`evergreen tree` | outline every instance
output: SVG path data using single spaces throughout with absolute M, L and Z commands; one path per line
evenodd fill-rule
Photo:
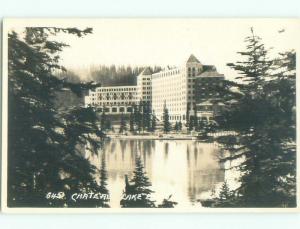
M 170 200 L 172 196 L 171 194 L 168 198 L 163 200 L 162 204 L 158 205 L 158 208 L 173 208 L 176 207 L 174 206 L 178 204 L 177 202 L 173 201 Z
M 182 125 L 181 121 L 177 122 L 176 122 L 174 126 L 174 130 L 177 132 L 181 131 L 182 129 Z
M 188 127 L 189 126 L 190 118 L 190 105 L 188 102 L 187 106 L 186 117 L 186 126 Z
M 225 180 L 222 186 L 219 194 L 219 198 L 222 200 L 229 200 L 227 199 L 231 198 L 232 194 L 229 188 L 226 180 Z
M 193 124 L 195 131 L 199 131 L 199 121 L 197 116 L 194 116 L 193 121 L 194 124 Z
M 138 122 L 139 118 L 139 110 L 137 105 L 135 103 L 133 106 L 133 115 L 134 123 L 136 126 L 137 128 L 138 126 L 138 124 L 139 120 Z
M 174 129 L 177 133 L 179 130 L 179 125 L 177 121 L 174 125 Z
M 219 195 L 215 204 L 215 207 L 236 207 L 234 192 L 230 190 L 226 180 L 225 180 L 221 188 Z
M 194 116 L 190 116 L 189 118 L 188 129 L 190 131 L 192 131 L 194 128 L 194 123 L 195 125 L 194 120 Z
M 113 128 L 112 122 L 108 117 L 105 122 L 105 128 L 106 130 L 110 130 L 114 132 L 114 126 Z
M 145 102 L 143 105 L 143 121 L 144 129 L 147 129 L 145 130 L 150 131 L 151 127 L 151 111 L 150 104 L 149 102 Z
M 178 130 L 181 131 L 182 131 L 182 122 L 180 120 L 178 123 Z
M 55 94 L 62 89 L 69 88 L 78 96 L 83 96 L 83 91 L 97 86 L 90 83 L 84 84 L 68 82 L 57 78 L 53 73 L 64 69 L 59 63 L 59 52 L 68 45 L 59 42 L 50 40 L 49 36 L 54 36 L 60 32 L 74 34 L 80 37 L 91 32 L 91 28 L 82 31 L 74 28 L 34 27 L 26 27 L 24 38 L 12 31 L 8 35 L 8 96 L 9 100 L 8 137 L 8 207 L 45 207 L 72 206 L 68 197 L 58 200 L 54 200 L 46 197 L 47 192 L 65 192 L 67 196 L 71 192 L 93 191 L 97 192 L 99 188 L 94 178 L 97 169 L 83 156 L 82 145 L 86 145 L 91 153 L 97 153 L 101 146 L 102 133 L 97 126 L 97 116 L 92 108 L 76 107 L 61 113 L 55 108 L 54 103 Z M 98 206 L 98 202 L 87 202 L 73 206 Z
M 149 131 L 154 132 L 156 129 L 156 117 L 154 111 L 155 110 L 153 110 L 151 118 L 151 130 Z
M 141 101 L 140 104 L 141 102 L 141 106 L 140 110 L 141 108 L 142 122 L 142 128 L 143 132 L 146 130 L 147 126 L 147 115 L 148 117 L 147 112 L 147 107 L 146 102 L 142 101 L 144 102 Z
M 135 170 L 133 173 L 133 177 L 129 183 L 126 182 L 125 192 L 124 193 L 124 197 L 121 201 L 120 203 L 123 208 L 151 208 L 155 207 L 155 201 L 151 200 L 151 193 L 153 193 L 154 192 L 150 189 L 151 185 L 149 179 L 144 171 L 144 167 L 141 160 L 140 156 L 136 155 L 135 166 Z M 130 198 L 132 199 L 125 199 L 127 198 L 131 197 Z M 134 195 L 135 197 L 132 196 Z
M 239 180 L 241 186 L 235 190 L 236 194 L 235 203 L 240 207 L 294 207 L 296 203 L 296 147 L 294 111 L 295 105 L 295 68 L 295 52 L 291 51 L 281 55 L 274 60 L 268 60 L 268 53 L 260 38 L 254 34 L 253 29 L 251 29 L 251 36 L 246 38 L 247 45 L 246 52 L 239 52 L 246 60 L 237 62 L 236 64 L 228 64 L 233 68 L 241 73 L 239 79 L 245 82 L 239 86 L 242 96 L 236 99 L 236 103 L 227 110 L 224 115 L 226 121 L 220 128 L 236 131 L 239 147 L 231 150 L 231 155 L 224 158 L 224 161 L 241 158 L 243 162 L 237 167 L 242 174 Z
M 129 122 L 130 126 L 130 132 L 134 132 L 134 115 L 132 111 L 130 114 L 130 124 Z
M 171 125 L 169 121 L 169 115 L 168 110 L 166 106 L 166 102 L 164 103 L 163 116 L 163 127 L 164 133 L 168 133 L 170 131 L 171 127 Z
M 246 37 L 245 40 L 247 46 L 245 51 L 238 52 L 245 60 L 239 62 L 235 64 L 230 62 L 228 65 L 229 66 L 237 71 L 242 75 L 236 78 L 246 82 L 250 86 L 254 86 L 253 90 L 254 89 L 258 89 L 260 85 L 266 78 L 273 62 L 268 59 L 268 51 L 265 46 L 261 41 L 260 37 L 254 34 L 253 28 L 251 28 L 251 35 Z
M 135 117 L 136 121 L 137 129 L 139 133 L 140 133 L 140 132 L 143 128 L 143 110 L 142 101 L 140 101 L 139 104 L 140 105 L 136 107 Z
M 122 132 L 126 131 L 127 127 L 126 126 L 126 122 L 123 112 L 121 115 L 121 119 L 120 124 L 119 133 L 124 133 Z

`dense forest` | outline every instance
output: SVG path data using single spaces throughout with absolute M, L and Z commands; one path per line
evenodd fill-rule
M 85 69 L 87 77 L 85 79 L 79 75 L 81 73 L 76 73 L 76 70 L 69 69 L 68 71 L 59 71 L 57 74 L 58 78 L 67 80 L 67 81 L 75 83 L 79 83 L 81 81 L 85 82 L 88 81 L 93 81 L 99 83 L 103 86 L 123 86 L 136 85 L 137 76 L 139 75 L 146 66 L 133 67 L 131 66 L 117 66 L 113 65 L 109 66 L 103 65 L 93 66 Z M 153 73 L 160 71 L 162 68 L 158 66 L 149 67 Z
M 136 85 L 136 81 L 137 77 L 146 66 L 139 67 L 123 66 L 117 66 L 113 65 L 109 66 L 101 65 L 98 67 L 91 67 L 90 72 L 90 77 L 89 79 L 96 82 L 101 84 L 103 86 L 115 86 L 132 85 Z M 154 66 L 156 67 L 150 67 L 151 71 L 153 72 L 157 72 L 162 69 L 158 66 Z

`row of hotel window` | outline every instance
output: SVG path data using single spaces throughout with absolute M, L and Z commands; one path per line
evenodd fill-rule
M 158 72 L 160 73 L 153 74 L 153 76 L 158 76 L 159 77 L 160 76 L 165 77 L 163 76 L 168 76 L 175 75 L 180 73 L 180 70 L 178 69 L 174 69 L 176 70 L 171 70 L 163 72 Z
M 92 97 L 91 100 L 94 101 L 98 99 L 99 100 L 132 100 L 136 99 L 132 96 L 126 96 L 122 95 L 120 96 L 114 95 L 113 97 L 109 96 L 98 96 L 98 98 Z M 215 93 L 202 93 L 204 92 L 196 94 L 199 96 L 206 96 L 204 97 L 211 96 L 218 96 L 221 94 L 217 92 Z M 151 98 L 150 94 L 152 93 L 150 92 L 143 92 L 143 99 L 149 99 Z M 179 98 L 181 97 L 176 97 L 178 98 L 171 100 L 173 101 L 177 101 L 184 100 L 185 98 L 185 97 Z M 169 97 L 167 96 L 163 96 L 159 99 L 154 99 L 154 101 L 159 101 L 162 99 L 166 99 Z M 196 99 L 196 97 L 194 96 L 189 96 L 187 97 L 190 101 L 190 99 Z M 188 93 L 189 94 L 193 94 L 190 90 Z M 145 95 L 149 94 L 148 95 L 148 96 Z
M 170 115 L 169 118 L 169 120 L 174 121 L 178 121 L 185 120 L 185 115 L 181 116 L 182 115 Z M 165 117 L 161 116 L 161 120 L 163 120 L 163 118 Z
M 97 94 L 99 99 L 99 97 L 104 97 L 119 96 L 127 96 L 131 97 L 137 95 L 137 93 L 133 93 L 129 92 L 130 93 L 117 93 L 119 94 L 115 93 L 94 93 L 89 96 L 94 97 L 96 97 Z
M 92 101 L 97 100 L 129 100 L 127 99 L 132 100 L 135 98 L 131 95 L 127 96 L 122 95 L 120 96 L 113 95 L 115 96 L 100 96 L 102 95 L 98 96 L 96 99 L 96 97 L 92 97 L 91 99 Z
M 185 115 L 182 116 L 182 118 L 181 120 L 181 116 L 172 116 L 172 115 L 168 118 L 172 121 L 178 121 L 185 120 Z M 198 117 L 199 122 L 200 120 L 202 121 L 206 120 L 204 121 L 209 120 L 211 121 L 215 118 L 211 117 L 204 116 L 202 117 Z M 161 118 L 163 119 L 163 115 Z
M 106 106 L 110 106 L 117 105 L 115 106 L 126 105 L 124 106 L 130 105 L 128 106 L 133 105 L 138 103 L 136 102 L 92 102 L 91 105 Z
M 118 107 L 120 108 L 115 107 L 109 108 L 110 107 L 105 107 L 103 109 L 102 107 L 98 108 L 99 113 L 100 112 L 103 112 L 104 109 L 104 112 L 110 113 L 110 112 L 115 113 L 119 112 L 120 113 L 126 112 L 125 111 L 130 113 L 131 111 L 132 113 L 133 109 L 132 107 Z
M 122 87 L 120 88 L 98 88 L 97 91 L 100 92 L 104 92 L 119 91 L 136 91 L 137 89 L 136 87 L 132 87 L 126 88 Z

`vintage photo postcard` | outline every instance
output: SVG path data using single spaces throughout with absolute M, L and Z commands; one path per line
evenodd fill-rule
M 8 19 L 3 22 L 2 133 L 2 186 L 1 191 L 2 211 L 14 213 L 35 212 L 39 213 L 144 212 L 224 212 L 274 211 L 291 212 L 299 210 L 298 196 L 296 140 L 296 54 L 299 50 L 300 19 L 127 19 Z

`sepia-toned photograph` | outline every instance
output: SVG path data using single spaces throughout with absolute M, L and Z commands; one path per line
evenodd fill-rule
M 4 212 L 94 212 L 221 212 L 256 210 L 298 211 L 296 136 L 296 53 L 299 49 L 300 31 L 300 19 L 144 19 L 6 19 L 3 24 L 3 81 L 1 207 Z

